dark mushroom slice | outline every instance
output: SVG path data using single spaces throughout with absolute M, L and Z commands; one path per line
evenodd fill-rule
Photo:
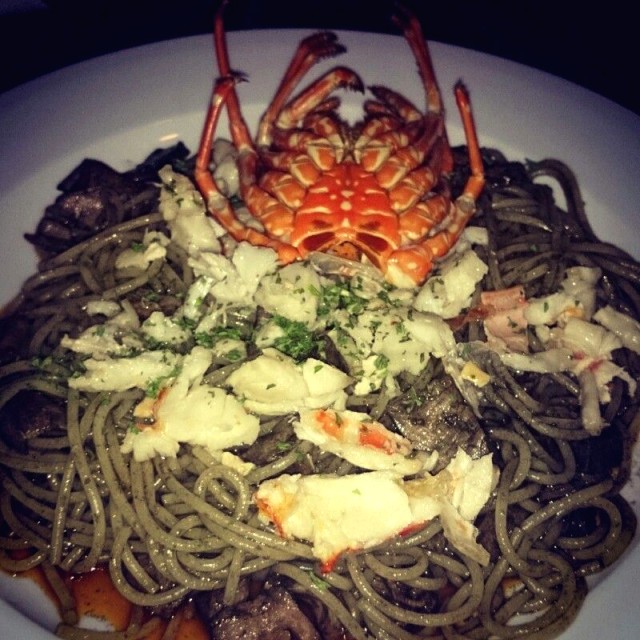
M 259 594 L 254 598 L 222 610 L 211 623 L 211 640 L 237 640 L 241 637 L 245 640 L 320 640 L 320 635 L 312 623 L 299 607 L 289 592 L 281 587 L 275 587 Z
M 57 254 L 108 227 L 152 212 L 157 209 L 159 194 L 158 170 L 168 164 L 185 173 L 189 173 L 188 149 L 180 143 L 166 149 L 157 149 L 131 171 L 119 172 L 103 162 L 93 159 L 85 159 L 57 186 L 61 193 L 52 205 L 47 207 L 34 233 L 25 234 L 26 239 L 46 254 Z
M 438 451 L 439 457 L 434 473 L 444 468 L 461 448 L 475 460 L 490 452 L 485 434 L 477 418 L 458 390 L 452 378 L 446 374 L 431 381 L 424 391 L 417 395 L 411 390 L 390 400 L 381 419 L 386 426 L 400 433 L 408 439 L 416 449 L 429 452 Z
M 0 318 L 0 364 L 5 364 L 28 356 L 28 347 L 31 328 L 31 324 L 25 316 L 15 312 L 15 314 Z
M 85 159 L 58 186 L 62 193 L 58 197 L 55 202 L 47 207 L 34 233 L 24 234 L 27 240 L 43 251 L 55 254 L 61 252 L 108 227 L 151 212 L 157 208 L 159 188 L 155 183 L 138 181 L 131 173 L 119 173 L 104 163 L 93 159 Z
M 38 391 L 25 390 L 19 392 L 8 401 L 0 410 L 0 437 L 8 446 L 21 453 L 27 453 L 29 440 L 39 436 L 57 432 L 62 433 L 66 431 L 66 410 L 63 402 Z

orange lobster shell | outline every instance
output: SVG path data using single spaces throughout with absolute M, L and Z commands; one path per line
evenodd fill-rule
M 273 248 L 282 264 L 305 258 L 313 252 L 329 252 L 354 260 L 368 260 L 394 285 L 408 287 L 422 284 L 432 269 L 435 260 L 447 254 L 474 213 L 476 201 L 484 185 L 483 165 L 467 92 L 461 82 L 456 85 L 455 94 L 467 141 L 471 172 L 462 194 L 454 200 L 450 197 L 448 176 L 452 169 L 452 156 L 445 129 L 442 102 L 427 46 L 417 17 L 402 9 L 394 16 L 414 54 L 425 93 L 426 109 L 423 113 L 399 93 L 382 86 L 369 87 L 374 99 L 365 101 L 363 121 L 351 127 L 336 112 L 339 102 L 333 94 L 339 89 L 365 90 L 360 77 L 348 67 L 335 67 L 293 97 L 302 78 L 318 61 L 346 51 L 332 32 L 317 32 L 301 41 L 269 106 L 260 121 L 255 142 L 242 116 L 235 85 L 242 76 L 231 71 L 221 11 L 216 16 L 214 38 L 220 76 L 215 85 L 197 156 L 195 178 L 210 213 L 235 240 Z M 215 182 L 210 169 L 212 146 L 221 112 L 227 107 L 231 134 L 238 155 L 240 195 L 261 229 L 243 223 Z

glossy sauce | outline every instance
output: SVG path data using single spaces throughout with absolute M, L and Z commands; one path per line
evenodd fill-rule
M 135 606 L 118 592 L 112 582 L 108 572 L 105 568 L 99 568 L 86 573 L 62 575 L 64 581 L 74 597 L 78 619 L 91 618 L 105 622 L 116 631 L 124 631 L 128 626 Z M 156 617 L 148 621 L 148 633 L 142 636 L 136 636 L 136 640 L 162 640 L 168 630 L 172 640 L 209 640 L 209 634 L 204 624 L 194 613 L 191 605 L 187 604 L 180 608 L 171 620 L 166 620 Z M 17 578 L 33 580 L 41 589 L 47 598 L 61 611 L 61 602 L 54 589 L 41 568 L 37 567 L 15 574 Z

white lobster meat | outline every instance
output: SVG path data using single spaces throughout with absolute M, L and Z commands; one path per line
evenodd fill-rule
M 323 572 L 330 572 L 344 552 L 371 548 L 393 537 L 415 531 L 436 517 L 440 518 L 446 537 L 458 550 L 486 566 L 490 554 L 476 541 L 477 533 L 473 521 L 489 498 L 497 478 L 490 454 L 474 461 L 461 449 L 444 470 L 433 476 L 427 474 L 421 478 L 406 481 L 392 471 L 374 471 L 343 476 L 329 475 L 285 475 L 262 482 L 254 496 L 263 520 L 273 523 L 282 537 L 312 541 L 314 554 L 321 561 Z

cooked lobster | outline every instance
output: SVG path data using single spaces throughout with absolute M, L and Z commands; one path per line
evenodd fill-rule
M 353 70 L 340 66 L 332 69 L 294 95 L 302 79 L 319 60 L 345 52 L 334 33 L 323 31 L 302 39 L 273 98 L 262 117 L 254 141 L 242 114 L 235 84 L 243 77 L 231 70 L 221 8 L 215 19 L 214 39 L 220 76 L 215 84 L 196 162 L 196 181 L 211 214 L 235 240 L 273 248 L 283 264 L 307 257 L 311 252 L 329 252 L 353 260 L 367 260 L 381 270 L 388 282 L 405 288 L 422 283 L 432 269 L 435 260 L 447 254 L 476 210 L 476 201 L 484 185 L 483 167 L 467 89 L 459 81 L 454 91 L 464 127 L 471 171 L 462 193 L 453 200 L 448 180 L 454 164 L 444 124 L 443 106 L 428 48 L 417 17 L 403 9 L 394 16 L 414 55 L 427 100 L 424 113 L 400 94 L 384 86 L 368 87 L 373 97 L 365 102 L 363 119 L 353 127 L 338 115 L 337 89 L 364 90 L 363 82 Z M 216 183 L 210 169 L 212 147 L 223 108 L 227 108 L 232 140 L 236 148 L 241 197 L 259 225 L 242 223 Z

